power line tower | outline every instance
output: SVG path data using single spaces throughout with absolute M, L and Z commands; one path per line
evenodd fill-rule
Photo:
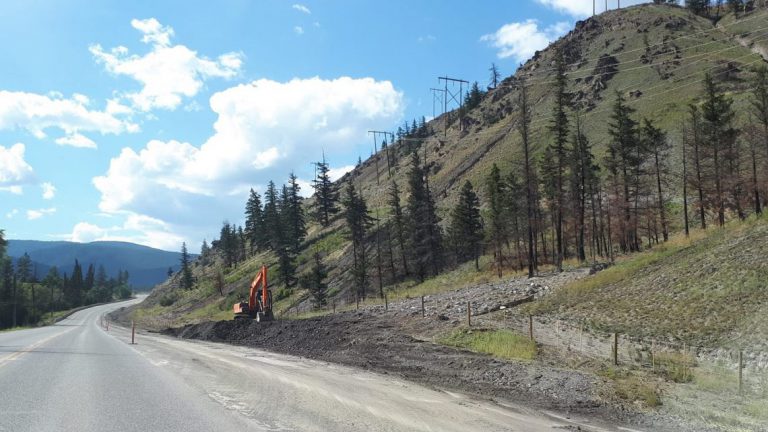
M 446 91 L 444 89 L 434 88 L 430 88 L 433 98 L 432 97 L 433 105 L 433 118 L 436 118 L 438 114 L 437 115 L 436 107 L 441 110 L 440 114 L 444 114 L 443 108 L 445 99 L 445 95 Z
M 462 115 L 462 111 L 464 98 L 464 85 L 470 83 L 464 79 L 453 78 L 446 76 L 438 77 L 439 82 L 443 84 L 443 112 L 448 114 L 448 108 L 454 101 L 459 109 L 460 116 Z M 446 118 L 444 122 L 444 136 L 447 132 L 448 119 Z
M 376 166 L 377 174 L 377 185 L 379 184 L 378 161 L 378 146 L 379 142 L 381 142 L 382 144 L 387 143 L 391 144 L 394 143 L 394 134 L 390 132 L 384 131 L 369 130 L 368 133 L 373 135 L 374 145 L 374 154 L 376 158 L 375 160 L 377 164 Z M 388 174 L 391 178 L 391 165 L 389 153 L 389 149 L 390 145 L 387 145 L 385 149 L 385 156 L 387 160 L 387 164 Z M 381 141 L 379 141 L 379 137 L 383 137 L 382 141 Z M 389 138 L 389 141 L 386 139 Z

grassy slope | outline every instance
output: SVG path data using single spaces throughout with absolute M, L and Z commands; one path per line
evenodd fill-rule
M 605 271 L 578 281 L 546 298 L 534 309 L 535 313 L 557 315 L 571 320 L 584 322 L 599 329 L 639 336 L 674 337 L 693 344 L 708 346 L 729 346 L 740 342 L 752 347 L 764 343 L 768 328 L 763 320 L 768 304 L 768 292 L 765 288 L 768 272 L 768 218 L 761 217 L 742 222 L 734 221 L 722 229 L 711 229 L 705 233 L 695 231 L 690 240 L 678 235 L 667 244 L 630 257 Z
M 644 5 L 605 13 L 580 23 L 577 28 L 526 63 L 515 76 L 527 78 L 533 103 L 532 139 L 536 150 L 540 151 L 549 139 L 547 127 L 552 105 L 550 94 L 554 49 L 565 48 L 571 65 L 572 91 L 585 107 L 583 118 L 584 126 L 599 156 L 607 143 L 607 114 L 617 90 L 626 95 L 639 116 L 652 118 L 669 131 L 674 143 L 678 142 L 677 131 L 687 105 L 699 92 L 704 71 L 720 71 L 728 61 L 743 69 L 745 64 L 759 60 L 759 56 L 735 41 L 733 35 L 741 35 L 746 39 L 765 34 L 766 11 L 744 16 L 737 23 L 732 16 L 724 17 L 717 28 L 708 20 L 690 14 L 685 9 L 665 6 Z M 472 180 L 483 196 L 481 185 L 492 164 L 497 163 L 504 170 L 516 169 L 521 151 L 516 129 L 518 114 L 516 110 L 517 91 L 510 88 L 510 79 L 502 83 L 507 86 L 490 93 L 478 108 L 468 114 L 469 129 L 460 131 L 456 122 L 449 122 L 449 127 L 443 132 L 446 116 L 441 116 L 429 123 L 434 133 L 418 148 L 421 155 L 425 154 L 430 168 L 430 186 L 436 199 L 439 213 L 445 221 L 464 179 Z M 213 269 L 199 269 L 202 283 L 194 291 L 178 294 L 179 300 L 167 310 L 159 310 L 156 305 L 160 295 L 173 289 L 173 282 L 162 285 L 144 308 L 154 308 L 143 312 L 147 316 L 167 315 L 171 311 L 193 319 L 226 317 L 236 297 L 242 297 L 248 284 L 264 257 L 255 257 L 236 270 L 225 270 L 228 296 L 223 300 L 212 288 Z M 363 193 L 373 214 L 387 220 L 387 191 L 391 178 L 399 183 L 403 200 L 407 194 L 406 176 L 410 162 L 405 145 L 390 149 L 396 160 L 390 171 L 383 153 L 369 159 L 339 181 L 341 186 L 353 182 Z M 351 260 L 342 221 L 338 218 L 330 227 L 324 229 L 310 223 L 309 235 L 299 259 L 300 269 L 304 269 L 316 247 L 325 254 L 331 294 L 348 300 L 351 279 L 346 272 Z M 605 90 L 593 90 L 595 64 L 602 54 L 611 54 L 619 62 L 617 74 L 605 83 Z M 747 87 L 743 73 L 722 84 L 733 93 L 737 108 L 744 105 L 743 96 L 738 93 Z M 649 64 L 639 60 L 644 51 L 643 34 L 648 37 L 652 55 Z M 307 293 L 297 293 L 279 306 L 287 307 L 305 297 Z M 676 164 L 678 151 L 673 151 L 672 164 Z M 629 96 L 635 90 L 642 90 L 642 95 Z

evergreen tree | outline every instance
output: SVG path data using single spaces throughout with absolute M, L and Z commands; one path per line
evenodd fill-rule
M 571 153 L 571 172 L 570 193 L 575 211 L 576 245 L 578 260 L 583 263 L 586 259 L 586 225 L 587 199 L 591 199 L 594 208 L 594 197 L 596 193 L 596 184 L 599 180 L 597 173 L 600 167 L 595 163 L 590 142 L 582 131 L 581 119 L 577 112 L 575 119 L 576 129 L 573 138 L 573 143 Z M 593 210 L 593 239 L 597 233 L 596 214 Z
M 494 164 L 486 180 L 486 194 L 488 202 L 488 239 L 492 246 L 498 275 L 500 279 L 502 276 L 504 257 L 503 256 L 503 246 L 507 240 L 507 234 L 503 184 L 498 166 Z
M 392 180 L 389 191 L 389 204 L 392 217 L 391 221 L 400 252 L 400 257 L 405 276 L 409 276 L 410 274 L 407 257 L 405 235 L 405 220 L 400 200 L 400 192 L 396 181 Z
M 180 273 L 181 271 L 181 279 L 180 284 L 183 289 L 188 290 L 193 287 L 193 277 L 190 264 L 190 259 L 185 242 L 182 243 L 180 263 L 181 265 Z
M 315 191 L 315 218 L 324 227 L 329 225 L 330 218 L 338 212 L 337 204 L 338 202 L 338 193 L 335 186 L 331 181 L 329 173 L 330 169 L 323 155 L 323 161 L 315 163 L 316 169 L 316 176 L 313 182 L 313 187 Z
M 302 204 L 302 197 L 299 195 L 300 191 L 300 187 L 297 182 L 297 177 L 291 172 L 289 179 L 289 184 L 285 194 L 284 202 L 282 207 L 281 216 L 286 228 L 286 238 L 290 249 L 293 254 L 297 254 L 300 252 L 301 244 L 306 236 L 306 226 L 304 212 Z
M 353 248 L 353 263 L 352 274 L 358 296 L 364 299 L 367 295 L 368 275 L 368 260 L 365 241 L 368 231 L 372 225 L 372 219 L 368 213 L 367 205 L 362 196 L 357 193 L 353 184 L 350 184 L 347 188 L 342 204 L 344 207 L 344 214 L 347 225 L 350 231 L 350 238 Z
M 67 299 L 67 302 L 70 307 L 76 307 L 82 305 L 82 292 L 84 283 L 83 279 L 82 268 L 78 260 L 75 260 L 75 264 L 73 270 L 72 275 L 69 281 L 69 295 Z
M 755 70 L 755 75 L 752 86 L 752 102 L 753 111 L 759 123 L 762 127 L 762 137 L 766 152 L 766 157 L 768 157 L 768 67 L 762 65 Z
M 5 256 L 7 247 L 7 240 L 5 240 L 4 235 L 4 230 L 0 229 L 0 259 L 1 259 Z
M 490 68 L 489 69 L 490 74 L 489 87 L 491 89 L 496 89 L 500 81 L 501 76 L 498 68 L 495 63 L 492 63 Z
M 439 225 L 439 220 L 435 212 L 434 201 L 428 189 L 428 183 L 425 172 L 420 163 L 418 153 L 412 153 L 411 169 L 408 175 L 408 180 L 410 191 L 407 203 L 407 218 L 406 225 L 408 233 L 411 267 L 421 282 L 429 275 L 436 275 L 442 267 L 442 237 Z
M 475 81 L 472 85 L 470 90 L 467 94 L 464 101 L 464 110 L 469 111 L 477 107 L 481 103 L 484 96 L 484 92 L 480 89 L 478 83 Z M 414 125 L 415 128 L 415 122 Z
M 206 240 L 204 238 L 200 251 L 200 258 L 201 264 L 205 266 L 209 263 L 210 248 Z
M 566 169 L 568 165 L 568 156 L 567 148 L 569 136 L 569 122 L 566 111 L 570 106 L 570 96 L 567 92 L 567 81 L 565 60 L 562 53 L 558 53 L 556 57 L 555 96 L 555 105 L 553 109 L 552 119 L 549 129 L 553 135 L 553 139 L 548 148 L 549 153 L 551 170 L 542 173 L 551 179 L 552 197 L 550 204 L 556 239 L 555 263 L 558 271 L 562 271 L 562 263 L 564 254 L 563 235 L 563 226 L 565 195 L 565 187 Z
M 223 254 L 224 264 L 227 267 L 231 267 L 237 264 L 238 243 L 236 233 L 236 228 L 227 221 L 224 221 L 221 228 L 220 233 L 219 245 Z
M 326 296 L 328 287 L 325 281 L 328 275 L 327 271 L 323 263 L 319 252 L 315 252 L 313 258 L 313 265 L 311 270 L 309 290 L 312 295 L 316 305 L 319 306 L 324 306 L 327 302 L 327 298 Z
M 16 261 L 16 274 L 17 278 L 20 283 L 25 283 L 31 281 L 32 277 L 32 261 L 30 256 L 26 252 Z
M 93 264 L 89 264 L 85 277 L 84 282 L 84 289 L 85 291 L 89 291 L 93 289 L 94 288 L 95 280 L 95 270 Z
M 528 277 L 532 278 L 535 272 L 537 259 L 536 258 L 536 248 L 534 244 L 535 239 L 536 215 L 536 182 L 534 177 L 530 139 L 530 131 L 531 113 L 528 98 L 527 88 L 524 81 L 520 84 L 519 101 L 521 116 L 520 126 L 519 130 L 521 137 L 523 149 L 523 158 L 525 191 L 526 199 L 525 203 L 527 220 L 527 251 Z
M 262 207 L 260 195 L 252 189 L 250 189 L 249 197 L 246 204 L 245 215 L 245 232 L 248 243 L 249 252 L 252 254 L 257 250 L 262 249 L 266 246 L 264 237 Z
M 643 160 L 637 132 L 637 122 L 632 119 L 633 109 L 627 105 L 623 96 L 617 92 L 609 127 L 609 134 L 611 138 L 608 148 L 608 156 L 606 163 L 613 185 L 613 191 L 620 231 L 620 245 L 623 251 L 639 251 L 640 246 L 637 225 L 637 200 L 635 200 L 637 189 L 636 177 Z
M 479 270 L 479 259 L 483 237 L 483 230 L 482 221 L 479 208 L 479 200 L 473 189 L 471 182 L 467 179 L 462 187 L 457 205 L 452 211 L 450 229 L 451 238 L 455 249 L 455 253 L 458 262 L 463 262 L 473 258 L 476 269 Z
M 710 74 L 705 74 L 704 101 L 702 108 L 703 129 L 707 139 L 708 148 L 712 155 L 715 187 L 715 206 L 718 216 L 718 222 L 720 226 L 724 226 L 725 220 L 724 180 L 723 165 L 731 155 L 727 151 L 735 139 L 736 131 L 730 126 L 735 114 L 732 109 L 732 101 L 721 92 Z
M 665 199 L 662 187 L 663 182 L 663 178 L 666 174 L 666 161 L 668 157 L 669 146 L 666 135 L 662 130 L 654 126 L 653 122 L 647 119 L 644 119 L 642 130 L 642 136 L 644 141 L 643 145 L 652 157 L 653 169 L 657 191 L 657 209 L 661 224 L 663 239 L 666 242 L 669 238 L 669 230 L 667 222 L 665 209 L 667 200 Z

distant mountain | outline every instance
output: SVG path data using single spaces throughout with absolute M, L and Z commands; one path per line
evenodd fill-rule
M 108 275 L 112 277 L 116 276 L 119 270 L 127 270 L 129 274 L 129 282 L 136 288 L 150 288 L 166 279 L 169 266 L 175 271 L 179 268 L 180 253 L 160 250 L 149 247 L 126 242 L 102 241 L 87 243 L 79 243 L 60 241 L 12 240 L 8 243 L 8 255 L 13 258 L 21 257 L 26 251 L 37 265 L 38 277 L 42 278 L 51 266 L 57 266 L 60 271 L 70 273 L 76 258 L 83 266 L 85 270 L 90 263 L 96 267 L 103 265 Z

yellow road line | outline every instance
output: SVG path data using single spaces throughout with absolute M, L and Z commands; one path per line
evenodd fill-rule
M 25 354 L 32 351 L 57 337 L 58 337 L 74 329 L 76 327 L 73 327 L 38 341 L 19 350 L 14 352 L 9 355 L 5 357 L 0 359 L 0 368 L 6 365 L 11 361 L 19 358 Z

